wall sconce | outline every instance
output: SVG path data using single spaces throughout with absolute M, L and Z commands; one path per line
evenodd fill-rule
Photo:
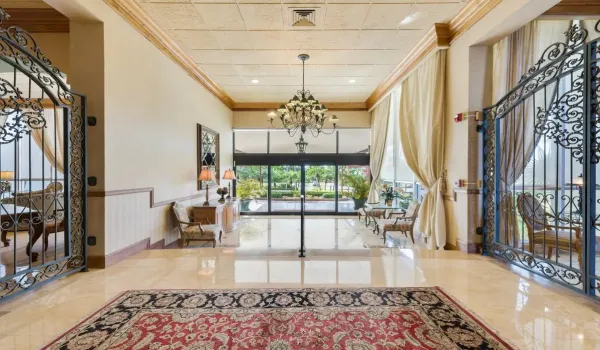
M 460 123 L 468 118 L 475 118 L 476 121 L 483 121 L 483 113 L 479 111 L 471 111 L 473 112 L 469 112 L 459 113 L 455 115 L 454 120 L 456 123 Z

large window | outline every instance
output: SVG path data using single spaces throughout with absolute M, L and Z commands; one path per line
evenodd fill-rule
M 369 168 L 369 129 L 343 129 L 328 135 L 320 135 L 316 138 L 308 133 L 304 136 L 309 145 L 305 154 L 299 154 L 294 143 L 298 141 L 282 130 L 234 130 L 234 162 L 238 179 L 235 185 L 235 196 L 241 200 L 241 209 L 243 213 L 299 214 L 301 210 L 301 195 L 305 195 L 305 213 L 310 214 L 353 213 L 366 199 L 371 178 Z
M 414 175 L 408 166 L 405 158 L 402 152 L 402 148 L 400 139 L 399 120 L 400 87 L 392 92 L 392 96 L 386 141 L 386 150 L 380 178 L 383 183 L 398 189 L 403 192 L 410 193 L 414 196 L 417 197 L 416 185 Z

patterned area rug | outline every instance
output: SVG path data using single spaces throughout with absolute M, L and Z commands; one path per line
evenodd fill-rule
M 356 350 L 379 349 L 514 349 L 438 287 L 426 288 L 311 289 L 189 290 L 155 290 L 126 292 L 45 347 L 44 349 L 222 349 L 351 349 Z

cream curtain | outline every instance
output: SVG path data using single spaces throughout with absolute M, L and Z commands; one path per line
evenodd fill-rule
M 380 199 L 380 192 L 381 187 L 380 182 L 381 171 L 384 160 L 386 146 L 388 126 L 390 111 L 391 95 L 389 95 L 379 103 L 371 113 L 371 138 L 370 161 L 370 168 L 373 179 L 371 185 L 368 198 L 368 203 L 379 203 Z
M 40 149 L 43 150 L 45 158 L 49 161 L 52 166 L 56 168 L 59 172 L 64 174 L 64 161 L 63 157 L 64 153 L 63 130 L 63 115 L 62 110 L 55 109 L 44 109 L 44 117 L 46 121 L 46 124 L 44 128 L 32 129 L 32 137 Z
M 596 31 L 596 24 L 598 21 L 598 19 L 594 20 L 586 20 L 582 21 L 583 28 L 587 30 L 588 32 L 588 42 L 590 42 L 599 38 L 600 38 L 600 26 L 599 24 L 598 31 Z
M 402 150 L 408 165 L 421 185 L 425 187 L 427 191 L 420 208 L 417 229 L 430 238 L 430 248 L 435 249 L 439 246 L 442 250 L 446 243 L 445 214 L 443 196 L 440 190 L 444 161 L 444 113 L 445 91 L 446 50 L 440 50 L 424 62 L 402 82 L 399 119 L 400 135 Z
M 500 216 L 501 238 L 504 243 L 515 247 L 520 245 L 521 239 L 518 234 L 518 227 L 515 201 L 514 184 L 524 173 L 539 139 L 534 131 L 536 115 L 538 109 L 548 110 L 551 103 L 556 100 L 558 89 L 558 83 L 547 84 L 546 90 L 540 90 L 510 111 L 500 122 L 500 155 L 501 167 L 500 171 L 502 198 L 500 205 Z M 512 90 L 533 65 L 538 61 L 548 47 L 554 43 L 566 41 L 565 33 L 570 25 L 570 21 L 563 20 L 559 21 L 534 21 L 527 24 L 498 43 L 493 48 L 493 99 L 497 102 Z

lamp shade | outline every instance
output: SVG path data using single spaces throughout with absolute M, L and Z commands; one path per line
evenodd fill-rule
M 203 181 L 213 181 L 215 180 L 215 176 L 213 170 L 207 167 L 203 167 L 200 174 L 199 175 L 198 180 Z
M 236 180 L 236 176 L 234 171 L 230 169 L 229 169 L 224 172 L 224 174 L 223 179 L 228 180 Z
M 579 176 L 573 179 L 573 185 L 578 186 L 582 186 L 584 185 L 583 176 L 581 173 Z
M 0 171 L 0 180 L 6 181 L 9 180 L 13 180 L 14 178 L 14 171 Z

